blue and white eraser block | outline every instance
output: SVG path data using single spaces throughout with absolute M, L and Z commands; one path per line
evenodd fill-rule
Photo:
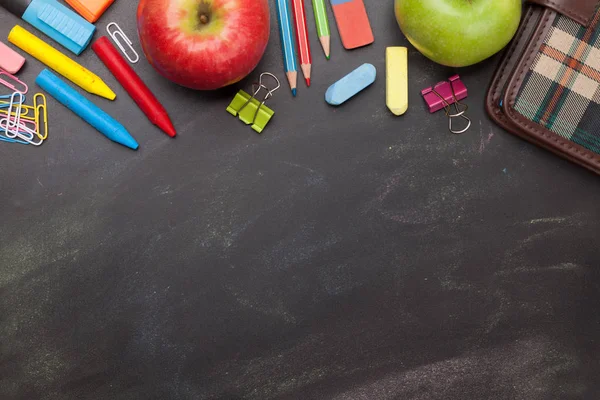
M 342 104 L 372 84 L 376 78 L 376 68 L 371 64 L 365 63 L 330 86 L 326 92 L 325 97 L 326 102 L 331 105 L 337 106 Z
M 62 4 L 55 0 L 31 0 L 21 18 L 26 21 L 50 37 L 78 56 L 89 44 L 95 31 L 96 27 Z

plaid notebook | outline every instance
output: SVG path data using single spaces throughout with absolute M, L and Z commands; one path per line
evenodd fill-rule
M 589 13 L 586 21 L 575 22 L 572 15 L 566 15 L 558 10 L 536 6 L 529 6 L 524 15 L 521 28 L 507 51 L 495 76 L 487 100 L 487 108 L 492 118 L 510 131 L 600 174 L 600 12 L 597 2 L 587 2 Z

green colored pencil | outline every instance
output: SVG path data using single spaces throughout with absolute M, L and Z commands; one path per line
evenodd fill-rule
M 313 7 L 318 35 L 325 54 L 327 59 L 331 58 L 330 57 L 330 30 L 328 21 L 327 12 L 324 0 L 312 0 Z

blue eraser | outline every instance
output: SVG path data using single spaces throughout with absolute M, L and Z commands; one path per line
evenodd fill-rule
M 53 39 L 72 52 L 78 55 L 87 47 L 90 42 L 95 31 L 95 26 L 87 21 L 77 14 L 55 0 L 32 0 L 26 10 L 22 15 L 22 19 Z
M 326 92 L 325 97 L 326 102 L 331 105 L 337 106 L 342 104 L 372 84 L 376 78 L 376 68 L 371 64 L 365 63 L 330 86 Z

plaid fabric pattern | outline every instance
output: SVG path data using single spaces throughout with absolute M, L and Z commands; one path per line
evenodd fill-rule
M 516 99 L 515 110 L 533 122 L 543 126 L 555 133 L 600 155 L 600 12 L 598 10 L 588 29 L 561 14 L 556 17 L 527 74 Z

